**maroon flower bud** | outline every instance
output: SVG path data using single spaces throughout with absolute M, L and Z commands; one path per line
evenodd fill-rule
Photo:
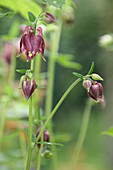
M 101 104 L 105 102 L 104 96 L 103 93 L 103 88 L 101 84 L 101 83 L 96 82 L 94 81 L 91 86 L 89 90 L 88 92 L 87 90 L 87 92 L 89 96 L 90 97 L 95 100 L 101 103 Z
M 50 141 L 50 135 L 48 131 L 48 130 L 45 129 L 43 133 L 43 141 L 48 142 Z M 39 129 L 36 134 L 36 138 L 37 138 L 40 132 L 40 129 Z M 37 141 L 40 142 L 42 140 L 40 139 Z M 39 149 L 40 148 L 40 144 L 38 144 Z
M 34 91 L 36 87 L 36 83 L 34 79 L 32 80 L 27 76 L 25 76 L 25 78 L 22 82 L 22 89 L 24 93 L 26 99 L 28 100 L 30 96 L 31 96 Z
M 37 35 L 34 35 L 33 28 L 29 26 L 28 25 L 25 29 L 24 34 L 21 39 L 20 44 L 20 55 L 23 51 L 25 53 L 27 57 L 27 61 L 29 61 L 35 56 L 39 53 L 41 53 L 43 60 L 45 60 L 44 57 L 44 50 L 45 46 L 44 41 L 42 35 L 42 28 L 40 27 L 39 26 L 36 30 Z M 29 28 L 29 32 L 28 30 Z
M 55 23 L 56 21 L 56 20 L 52 14 L 47 12 L 46 12 L 44 16 L 45 16 L 44 20 L 45 22 L 50 24 L 51 23 Z

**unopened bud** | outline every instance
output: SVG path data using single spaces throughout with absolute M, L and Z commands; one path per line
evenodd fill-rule
M 26 99 L 28 100 L 30 96 L 31 96 L 34 91 L 36 87 L 36 83 L 34 79 L 31 79 L 27 76 L 25 76 L 23 81 L 22 82 L 22 89 L 24 93 Z
M 86 90 L 87 89 L 88 92 L 91 86 L 91 81 L 89 80 L 84 80 L 83 82 L 83 86 Z
M 44 16 L 45 16 L 44 20 L 45 22 L 50 24 L 51 23 L 55 23 L 56 21 L 56 20 L 52 14 L 47 12 L 46 12 Z
M 93 80 L 99 80 L 103 81 L 103 78 L 97 74 L 95 73 L 94 73 L 91 75 Z

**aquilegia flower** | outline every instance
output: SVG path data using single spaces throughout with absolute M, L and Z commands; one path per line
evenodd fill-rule
M 24 93 L 26 99 L 28 100 L 30 96 L 31 96 L 34 91 L 36 87 L 36 83 L 34 79 L 31 79 L 27 76 L 26 75 L 22 82 L 22 89 Z
M 48 23 L 55 23 L 56 21 L 56 20 L 52 14 L 47 12 L 46 12 L 44 16 L 45 16 L 44 21 Z
M 102 84 L 97 82 L 98 81 L 93 81 L 88 91 L 87 90 L 88 96 L 97 101 L 101 103 L 102 104 L 106 103 L 105 102 L 104 96 L 103 93 L 103 89 Z
M 45 60 L 44 57 L 44 51 L 45 45 L 42 35 L 42 28 L 40 27 L 39 26 L 36 30 L 37 35 L 34 34 L 33 29 L 31 26 L 27 26 L 25 29 L 24 34 L 21 39 L 20 44 L 20 55 L 23 51 L 25 53 L 27 57 L 27 61 L 29 61 L 35 56 L 39 53 L 41 53 L 41 55 L 43 59 L 44 60 Z

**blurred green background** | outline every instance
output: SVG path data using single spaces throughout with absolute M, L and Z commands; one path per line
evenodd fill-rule
M 113 146 L 113 138 L 108 136 L 102 135 L 102 132 L 108 129 L 113 126 L 113 87 L 112 89 L 113 81 L 113 53 L 109 51 L 102 49 L 99 45 L 99 37 L 105 34 L 113 32 L 113 0 L 83 0 L 76 0 L 75 2 L 77 7 L 74 11 L 74 22 L 70 23 L 63 21 L 63 25 L 59 47 L 59 52 L 64 53 L 71 54 L 75 56 L 74 61 L 79 63 L 82 65 L 82 69 L 79 72 L 85 75 L 89 69 L 92 61 L 94 61 L 95 65 L 94 71 L 103 77 L 104 79 L 103 85 L 106 102 L 106 107 L 102 109 L 99 105 L 93 106 L 88 129 L 88 130 L 84 145 L 79 158 L 77 166 L 77 170 L 112 170 L 113 164 L 113 154 L 112 150 Z M 80 83 L 68 96 L 58 110 L 53 119 L 53 124 L 54 134 L 59 134 L 65 138 L 66 138 L 66 142 L 63 141 L 64 145 L 65 146 L 58 151 L 58 159 L 59 169 L 64 170 L 68 170 L 68 166 L 72 155 L 74 146 L 77 141 L 81 125 L 84 110 L 87 98 L 88 98 L 86 92 Z M 65 91 L 69 86 L 76 78 L 72 73 L 77 70 L 73 69 L 69 69 L 62 66 L 56 63 L 55 72 L 54 88 L 53 99 L 53 108 Z M 12 25 L 16 22 L 23 24 L 27 22 L 25 18 L 19 13 L 18 13 L 12 18 L 5 17 L 0 19 L 0 34 L 1 56 L 2 58 L 3 46 L 3 40 L 2 36 L 7 34 Z M 0 155 L 0 170 L 7 170 L 7 165 L 8 164 L 4 165 L 3 155 Z M 25 63 L 22 64 L 21 60 L 17 58 L 16 68 L 24 68 Z M 42 169 L 50 169 L 49 164 L 51 160 L 47 160 L 45 165 L 43 165 Z M 42 63 L 42 71 L 45 71 L 47 67 L 45 63 Z M 12 166 L 12 170 L 15 169 L 15 162 L 13 162 L 11 166 Z M 16 73 L 16 80 L 19 79 L 19 75 Z M 1 81 L 0 90 L 2 92 L 2 83 Z M 4 7 L 4 11 L 5 10 L 9 9 Z M 3 70 L 1 74 L 4 74 Z M 16 150 L 16 143 L 15 148 Z M 47 62 L 48 65 L 48 59 Z

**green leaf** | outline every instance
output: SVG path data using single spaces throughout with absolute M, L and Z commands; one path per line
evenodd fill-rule
M 28 19 L 27 11 L 28 13 L 28 11 L 32 12 L 35 16 L 37 16 L 41 13 L 42 9 L 41 8 L 37 3 L 33 1 L 23 0 L 1 0 L 0 2 L 0 6 L 2 6 L 10 9 L 18 13 L 19 12 L 24 18 Z
M 15 70 L 20 73 L 25 74 L 27 70 L 21 69 L 23 70 Z
M 65 3 L 65 0 L 47 0 L 47 4 L 50 5 L 51 5 L 58 8 L 62 8 Z
M 88 73 L 88 75 L 91 75 L 94 69 L 94 62 L 92 62 L 91 67 Z
M 37 19 L 36 18 L 32 12 L 28 12 L 28 16 L 30 21 L 33 22 Z
M 82 80 L 83 80 L 83 75 L 79 73 L 73 72 L 73 74 Z
M 113 128 L 112 126 L 109 130 L 102 132 L 103 135 L 108 135 L 113 137 Z
M 37 142 L 34 144 L 44 144 L 51 145 L 62 146 L 63 147 L 65 145 L 58 143 L 45 142 L 44 141 L 42 142 Z
M 24 74 L 28 71 L 24 69 L 20 69 L 22 70 L 15 70 L 18 72 Z M 35 71 L 33 70 L 29 70 L 29 73 L 33 73 Z
M 29 137 L 29 130 L 26 128 L 24 128 L 25 131 L 28 137 Z M 35 142 L 36 138 L 32 133 L 32 142 Z
M 15 13 L 15 12 L 10 11 L 8 12 L 4 12 L 6 13 L 0 12 L 0 18 L 7 16 L 9 17 L 13 17 Z

